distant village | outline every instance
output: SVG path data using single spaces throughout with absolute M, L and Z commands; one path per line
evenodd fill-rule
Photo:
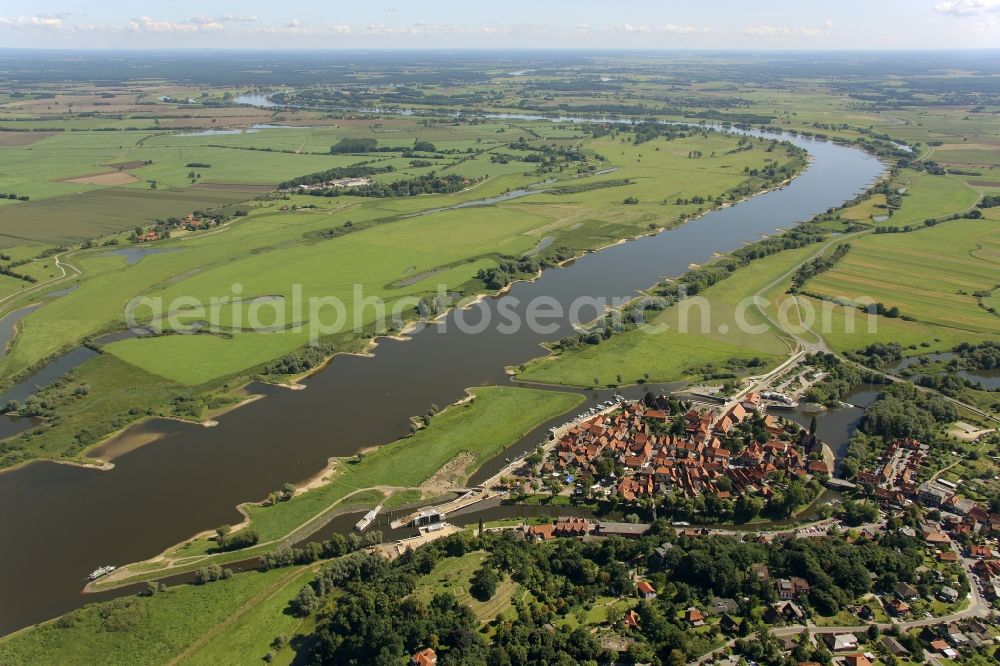
M 229 219 L 223 213 L 195 211 L 182 218 L 170 218 L 158 221 L 156 225 L 149 229 L 135 228 L 130 237 L 131 241 L 137 243 L 147 243 L 165 239 L 170 237 L 173 231 L 195 232 L 205 230 L 222 224 Z M 242 211 L 236 211 L 235 216 L 241 216 L 247 214 Z

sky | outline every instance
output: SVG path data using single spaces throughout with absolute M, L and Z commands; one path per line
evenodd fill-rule
M 0 48 L 144 49 L 187 48 L 320 49 L 421 48 L 748 49 L 847 49 L 1000 48 L 1000 0 L 773 0 L 766 2 L 735 0 L 424 0 L 417 2 L 402 0 L 299 0 L 295 2 L 158 0 L 0 0 Z

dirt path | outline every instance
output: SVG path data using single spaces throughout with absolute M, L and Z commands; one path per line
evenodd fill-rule
M 77 275 L 82 275 L 82 271 L 73 265 L 61 261 L 61 257 L 68 253 L 65 252 L 53 255 L 54 265 L 62 272 L 59 276 L 37 283 L 28 288 L 0 299 L 0 306 L 10 300 L 38 290 L 54 282 L 64 279 L 71 274 L 66 269 L 68 268 Z

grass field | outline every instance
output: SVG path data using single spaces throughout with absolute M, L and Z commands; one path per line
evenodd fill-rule
M 897 306 L 902 314 L 924 323 L 981 335 L 995 334 L 1000 328 L 1000 319 L 980 307 L 972 293 L 995 288 L 1000 270 L 1000 223 L 982 220 L 960 220 L 909 233 L 870 235 L 853 242 L 851 250 L 833 269 L 809 280 L 806 290 L 857 304 L 865 297 L 890 306 Z
M 669 327 L 658 334 L 637 330 L 617 335 L 598 345 L 590 345 L 530 363 L 518 377 L 522 380 L 580 386 L 613 384 L 630 384 L 639 381 L 666 382 L 686 378 L 696 369 L 709 364 L 722 365 L 726 360 L 759 358 L 767 365 L 775 364 L 790 348 L 772 328 L 761 334 L 744 332 L 737 319 L 740 312 L 748 324 L 757 325 L 763 323 L 756 310 L 748 307 L 745 300 L 817 251 L 819 247 L 806 247 L 780 253 L 760 260 L 740 270 L 733 276 L 707 289 L 698 296 L 704 300 L 689 299 L 687 304 L 666 309 L 650 323 Z M 708 315 L 706 329 L 702 328 L 702 312 Z M 682 320 L 688 322 L 686 330 L 681 325 Z
M 172 239 L 155 246 L 179 251 L 147 256 L 131 264 L 105 250 L 87 251 L 72 257 L 84 273 L 79 290 L 55 300 L 24 320 L 23 331 L 1 368 L 6 377 L 120 321 L 127 300 L 140 295 L 164 297 L 190 296 L 208 301 L 212 296 L 230 296 L 233 284 L 241 284 L 244 298 L 261 295 L 290 297 L 295 283 L 302 286 L 303 296 L 339 297 L 352 309 L 354 284 L 363 284 L 365 296 L 379 296 L 391 301 L 433 293 L 440 282 L 455 290 L 468 282 L 498 254 L 520 255 L 534 248 L 545 237 L 582 251 L 676 222 L 681 214 L 696 212 L 696 205 L 674 205 L 676 196 L 719 195 L 747 181 L 743 167 L 761 167 L 767 160 L 790 161 L 781 149 L 766 153 L 763 145 L 730 154 L 737 144 L 735 137 L 709 134 L 669 142 L 661 139 L 637 146 L 606 138 L 583 143 L 587 150 L 607 152 L 606 159 L 619 171 L 582 180 L 569 173 L 557 176 L 569 184 L 630 177 L 634 184 L 557 196 L 542 194 L 505 204 L 461 209 L 408 218 L 401 216 L 496 194 L 540 179 L 520 163 L 491 164 L 487 155 L 461 165 L 482 176 L 488 168 L 490 180 L 456 195 L 371 200 L 295 197 L 289 202 L 318 207 L 284 212 L 285 201 L 270 202 L 253 209 L 250 216 L 219 234 Z M 194 386 L 239 373 L 304 345 L 306 334 L 280 333 L 264 335 L 237 331 L 230 337 L 200 335 L 124 341 L 110 346 L 108 351 L 141 368 L 180 383 Z M 47 240 L 83 231 L 82 211 L 115 210 L 126 216 L 136 209 L 167 215 L 154 205 L 196 207 L 195 196 L 220 204 L 245 194 L 192 188 L 147 190 L 125 186 L 28 203 L 22 211 L 64 221 L 65 227 L 29 232 Z M 325 242 L 304 235 L 348 223 L 378 225 Z M 447 267 L 431 279 L 400 287 L 397 283 L 404 277 Z M 209 140 L 260 142 L 262 133 L 213 136 Z M 54 214 L 71 200 L 85 201 L 74 218 Z M 242 160 L 284 154 L 229 149 Z M 122 228 L 123 220 L 112 216 L 99 222 L 106 232 Z M 162 135 L 154 142 L 194 142 L 197 137 Z M 343 325 L 346 330 L 369 321 L 372 311 Z M 687 154 L 698 147 L 707 157 L 691 160 Z M 621 205 L 627 195 L 640 199 L 640 205 Z M 221 326 L 235 324 L 225 308 Z M 0 234 L 6 228 L 1 215 L 9 208 L 0 209 Z M 167 162 L 154 160 L 149 170 Z
M 474 573 L 486 558 L 486 552 L 471 552 L 456 558 L 443 558 L 431 572 L 418 580 L 413 596 L 426 604 L 438 593 L 452 593 L 459 602 L 470 607 L 478 620 L 482 623 L 489 622 L 509 608 L 512 597 L 519 590 L 519 585 L 506 576 L 501 580 L 493 597 L 484 602 L 477 600 L 468 592 Z
M 130 187 L 110 187 L 0 207 L 0 248 L 19 245 L 31 241 L 52 245 L 62 245 L 116 233 L 152 223 L 156 218 L 181 217 L 194 210 L 228 205 L 246 199 L 246 193 L 201 189 L 138 189 Z
M 941 176 L 907 170 L 903 170 L 897 178 L 893 179 L 893 186 L 899 188 L 907 188 L 900 209 L 893 212 L 892 216 L 881 224 L 897 226 L 921 222 L 926 219 L 942 217 L 971 208 L 979 198 L 979 193 L 962 180 L 954 176 Z
M 294 662 L 296 652 L 290 645 L 276 651 L 272 645 L 275 638 L 282 635 L 287 641 L 298 635 L 308 635 L 315 626 L 315 617 L 298 618 L 288 612 L 289 603 L 315 574 L 313 568 L 297 568 L 295 575 L 281 579 L 281 583 L 267 588 L 267 595 L 246 608 L 243 614 L 231 618 L 229 622 L 217 625 L 216 630 L 204 643 L 184 655 L 178 663 L 193 666 L 217 666 L 221 664 L 243 664 L 258 661 L 268 654 L 274 654 L 273 664 L 288 664 Z
M 875 217 L 888 214 L 885 195 L 877 194 L 858 204 L 844 210 L 840 215 L 844 219 L 854 221 L 867 221 Z
M 271 570 L 265 573 L 251 572 L 202 586 L 185 585 L 174 587 L 150 597 L 127 597 L 107 603 L 94 604 L 69 614 L 58 621 L 0 640 L 0 662 L 13 666 L 46 663 L 89 665 L 93 663 L 131 665 L 166 663 L 246 605 L 255 605 L 270 597 L 243 621 L 239 621 L 219 640 L 240 650 L 240 657 L 234 660 L 230 654 L 224 663 L 245 663 L 250 651 L 259 649 L 259 643 L 272 640 L 281 630 L 293 628 L 292 617 L 282 621 L 280 614 L 268 612 L 267 627 L 273 634 L 265 634 L 259 624 L 247 634 L 244 629 L 253 625 L 257 611 L 273 611 L 287 595 L 295 596 L 304 581 L 301 568 Z M 263 653 L 253 655 L 254 660 L 263 657 Z M 238 637 L 243 643 L 232 643 Z

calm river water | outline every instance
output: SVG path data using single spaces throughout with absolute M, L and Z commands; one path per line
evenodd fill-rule
M 566 306 L 578 296 L 627 297 L 663 278 L 683 273 L 691 262 L 700 262 L 807 219 L 860 193 L 884 171 L 880 161 L 856 149 L 807 139 L 786 137 L 813 154 L 810 167 L 787 187 L 707 215 L 678 228 L 589 254 L 564 268 L 547 271 L 534 283 L 519 283 L 504 297 L 486 299 L 468 311 L 452 311 L 443 327 L 427 327 L 408 342 L 382 340 L 373 357 L 338 356 L 323 371 L 304 382 L 308 389 L 296 392 L 265 386 L 250 387 L 266 397 L 223 416 L 215 429 L 156 420 L 130 429 L 122 437 L 159 436 L 155 441 L 116 458 L 113 471 L 103 472 L 50 463 L 36 463 L 0 475 L 0 635 L 59 614 L 99 597 L 80 595 L 86 574 L 101 564 L 120 564 L 148 558 L 200 531 L 240 520 L 236 504 L 262 498 L 286 481 L 303 481 L 325 466 L 329 456 L 349 455 L 364 447 L 389 442 L 409 432 L 409 416 L 424 413 L 430 404 L 446 405 L 462 397 L 465 387 L 506 382 L 504 366 L 520 364 L 543 353 L 540 343 L 564 336 L 572 330 L 566 321 L 546 336 L 522 328 L 517 334 L 503 334 L 492 327 L 473 335 L 455 327 L 456 317 L 472 323 L 482 316 L 496 317 L 501 305 L 523 316 L 525 300 L 545 294 Z

